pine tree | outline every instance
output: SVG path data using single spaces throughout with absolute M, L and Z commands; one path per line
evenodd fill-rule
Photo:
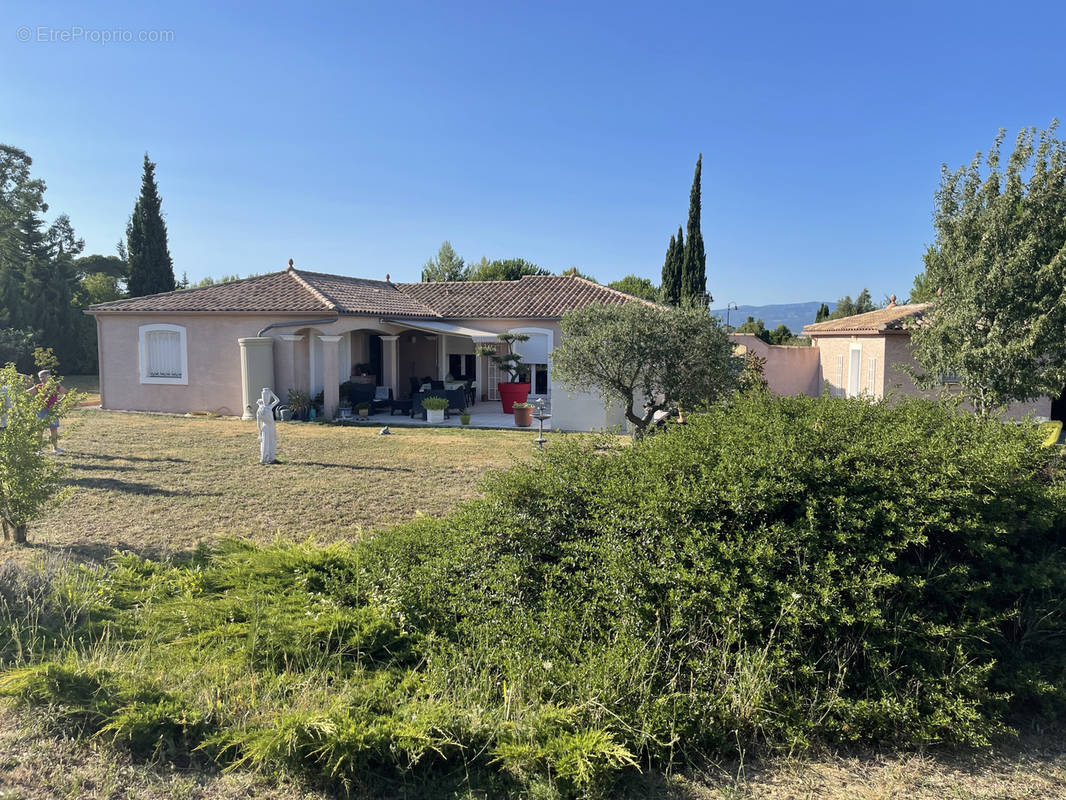
M 829 319 L 831 311 L 826 303 L 822 303 L 816 312 L 815 323 L 821 322 Z
M 698 158 L 690 195 L 690 206 L 687 227 L 688 240 L 684 248 L 681 281 L 683 301 L 706 305 L 711 298 L 707 293 L 706 284 L 706 256 L 701 229 L 701 187 L 702 153 Z
M 168 249 L 166 224 L 161 214 L 161 200 L 155 178 L 155 165 L 145 153 L 144 160 L 141 192 L 127 227 L 127 245 L 129 269 L 128 291 L 131 297 L 140 296 L 175 290 L 176 286 L 172 260 Z
M 422 268 L 422 282 L 447 282 L 464 281 L 468 279 L 469 271 L 465 264 L 464 259 L 457 254 L 449 241 L 445 240 L 440 247 L 436 258 L 430 258 Z
M 683 235 L 680 227 L 677 236 L 671 236 L 664 262 L 662 273 L 661 290 L 663 302 L 675 306 L 679 304 L 681 296 L 681 262 L 678 243 L 678 238 Z

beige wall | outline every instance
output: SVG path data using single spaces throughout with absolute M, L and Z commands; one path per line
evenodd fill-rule
M 159 411 L 168 412 L 215 411 L 225 414 L 240 415 L 243 411 L 239 338 L 255 336 L 260 329 L 274 322 L 300 319 L 295 317 L 249 315 L 135 314 L 97 314 L 100 349 L 101 396 L 102 407 L 110 409 Z M 139 329 L 141 325 L 160 323 L 177 325 L 185 327 L 188 364 L 188 385 L 160 384 L 142 384 L 140 380 L 139 345 Z M 293 329 L 283 329 L 273 334 L 290 333 Z M 275 343 L 275 358 L 279 352 Z
M 885 382 L 886 393 L 890 393 L 934 399 L 945 391 L 950 392 L 950 388 L 920 390 L 905 369 L 909 368 L 921 371 L 911 352 L 908 336 L 886 336 L 886 360 L 888 367 Z M 1050 417 L 1051 409 L 1051 398 L 1043 398 L 1026 403 L 1012 403 L 1002 416 L 1009 419 L 1022 419 L 1030 415 L 1045 417 Z M 962 407 L 972 410 L 972 406 L 965 402 Z
M 944 391 L 935 389 L 923 390 L 917 387 L 907 369 L 920 370 L 911 352 L 909 335 L 904 334 L 811 337 L 820 355 L 822 375 L 835 396 L 844 396 L 848 387 L 851 344 L 859 344 L 862 349 L 862 360 L 860 388 L 862 394 L 878 399 L 895 396 L 908 396 L 935 399 Z M 1030 414 L 1050 416 L 1051 398 L 1044 398 L 1033 402 L 1012 404 L 1003 415 L 1008 418 L 1020 419 Z M 844 357 L 843 383 L 838 379 L 837 356 Z M 873 374 L 874 382 L 870 383 L 871 359 L 875 359 Z
M 102 406 L 109 409 L 153 411 L 180 413 L 204 411 L 241 415 L 242 394 L 239 338 L 255 336 L 259 330 L 275 322 L 298 322 L 299 315 L 180 314 L 122 314 L 97 314 L 100 361 Z M 383 324 L 372 318 L 340 317 L 336 322 L 309 327 L 297 325 L 268 332 L 275 340 L 275 392 L 286 402 L 289 388 L 307 389 L 310 379 L 310 345 L 312 336 L 342 334 L 348 331 L 369 330 L 388 335 L 401 333 L 406 326 Z M 182 385 L 141 384 L 140 379 L 139 348 L 139 326 L 158 323 L 180 325 L 186 329 L 188 364 L 188 384 Z M 553 378 L 551 382 L 553 425 L 560 430 L 584 430 L 609 427 L 625 423 L 618 409 L 606 410 L 600 397 L 584 394 L 569 394 Z M 406 394 L 409 376 L 438 375 L 439 340 L 426 338 L 427 333 L 407 330 L 408 342 L 399 341 L 399 389 L 402 396 Z M 552 348 L 558 345 L 562 333 L 557 321 L 507 319 L 499 320 L 455 321 L 459 324 L 495 334 L 519 328 L 540 328 L 552 332 Z M 445 353 L 470 353 L 475 344 L 466 337 L 448 336 Z M 365 360 L 362 336 L 355 334 L 350 345 L 353 364 Z M 282 335 L 302 335 L 298 342 L 282 342 Z M 487 375 L 486 358 L 478 357 L 482 376 Z M 410 349 L 409 335 L 419 336 L 414 353 Z
M 729 334 L 730 341 L 737 345 L 737 353 L 742 355 L 750 352 L 764 359 L 764 377 L 771 391 L 779 395 L 803 395 L 818 396 L 821 392 L 821 382 L 819 368 L 819 353 L 816 347 L 788 346 L 774 346 L 768 344 L 754 334 Z
M 821 375 L 821 384 L 828 384 L 832 396 L 846 396 L 850 378 L 852 345 L 857 345 L 861 350 L 859 373 L 859 393 L 864 396 L 880 399 L 884 396 L 885 356 L 885 337 L 878 335 L 866 335 L 862 336 L 832 336 L 812 337 L 812 346 L 818 350 Z M 842 376 L 838 364 L 839 356 L 843 356 L 843 369 Z

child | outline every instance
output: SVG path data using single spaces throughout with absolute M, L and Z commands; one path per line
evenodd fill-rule
M 66 452 L 58 446 L 58 436 L 59 420 L 57 416 L 52 415 L 52 409 L 59 400 L 60 395 L 65 394 L 67 390 L 60 384 L 55 386 L 51 395 L 46 401 L 45 408 L 38 412 L 38 417 L 43 419 L 50 418 L 48 428 L 53 454 L 62 454 Z M 42 369 L 38 374 L 38 383 L 29 390 L 30 394 L 35 396 L 40 392 L 45 389 L 51 377 L 51 371 Z

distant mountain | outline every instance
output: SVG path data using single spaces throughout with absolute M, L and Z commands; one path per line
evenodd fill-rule
M 800 334 L 804 325 L 813 323 L 821 301 L 797 303 L 757 306 L 743 305 L 729 311 L 729 324 L 735 327 L 742 323 L 750 316 L 756 319 L 763 319 L 766 329 L 772 329 L 783 323 L 795 334 Z M 712 309 L 712 314 L 720 317 L 724 321 L 726 317 L 726 309 Z M 836 302 L 826 302 L 831 312 L 836 306 Z

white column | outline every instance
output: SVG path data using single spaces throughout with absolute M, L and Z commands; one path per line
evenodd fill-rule
M 297 388 L 295 359 L 296 343 L 303 340 L 304 336 L 299 334 L 280 334 L 281 345 L 278 362 L 280 379 L 279 384 L 275 391 L 284 403 L 288 403 L 288 392 Z
M 447 343 L 448 336 L 442 333 L 438 338 L 438 380 L 444 380 L 448 372 Z
M 390 387 L 395 399 L 399 400 L 398 371 L 398 347 L 397 342 L 399 337 L 395 335 L 383 335 L 379 337 L 382 342 L 382 385 Z
M 475 375 L 476 391 L 475 402 L 480 402 L 483 396 L 487 396 L 487 390 L 484 381 L 485 379 L 483 365 L 486 357 L 480 355 L 475 355 Z M 475 354 L 480 343 L 475 341 Z
M 329 421 L 335 418 L 339 404 L 339 343 L 343 337 L 339 335 L 318 335 L 319 339 L 322 343 L 323 367 L 323 417 Z

